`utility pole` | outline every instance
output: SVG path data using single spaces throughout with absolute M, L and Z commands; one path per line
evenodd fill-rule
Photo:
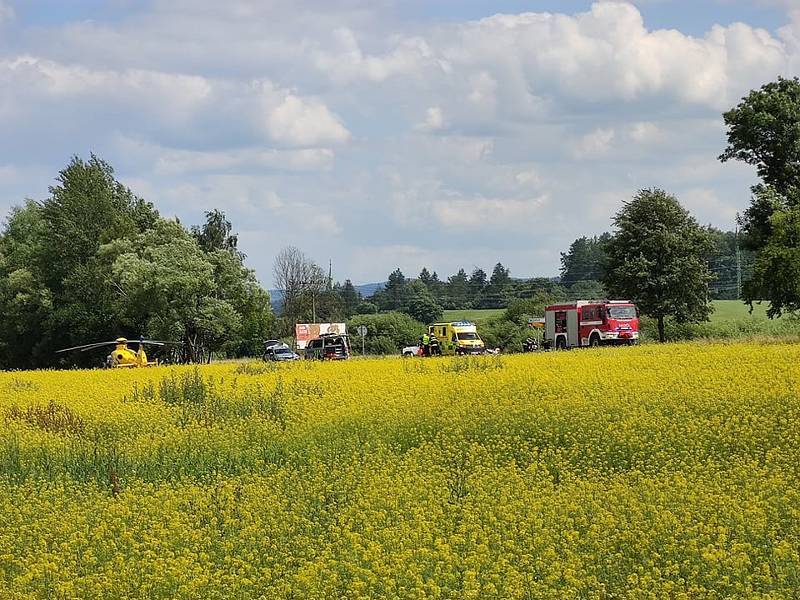
M 742 293 L 742 279 L 741 258 L 741 254 L 739 242 L 739 215 L 737 212 L 736 219 L 735 239 L 736 247 L 736 258 L 737 280 L 737 299 L 741 299 Z

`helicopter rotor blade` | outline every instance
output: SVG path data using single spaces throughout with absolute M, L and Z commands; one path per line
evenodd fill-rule
M 108 345 L 114 345 L 119 343 L 116 341 L 109 341 L 105 342 L 99 342 L 72 347 L 61 349 L 56 351 L 56 353 L 62 353 L 72 351 L 80 351 L 82 352 Z
M 144 344 L 161 346 L 168 345 L 180 345 L 184 342 L 176 341 L 150 340 L 141 339 L 136 341 L 139 343 Z

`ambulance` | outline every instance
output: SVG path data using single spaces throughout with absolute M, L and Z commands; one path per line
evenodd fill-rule
M 459 321 L 446 323 L 436 323 L 428 326 L 428 333 L 438 340 L 439 348 L 442 355 L 451 355 L 484 354 L 486 350 L 485 344 L 479 335 L 475 324 L 468 321 Z

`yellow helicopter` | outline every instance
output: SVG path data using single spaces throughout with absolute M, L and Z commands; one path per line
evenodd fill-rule
M 182 342 L 175 342 L 140 339 L 133 341 L 121 337 L 111 341 L 94 343 L 62 349 L 57 351 L 57 353 L 63 353 L 77 350 L 83 352 L 106 346 L 115 345 L 114 350 L 105 358 L 104 367 L 109 368 L 136 368 L 143 367 L 158 366 L 159 362 L 158 360 L 149 361 L 144 349 L 144 345 L 161 346 L 175 344 L 179 344 Z M 129 342 L 138 344 L 138 349 L 135 351 L 128 347 Z

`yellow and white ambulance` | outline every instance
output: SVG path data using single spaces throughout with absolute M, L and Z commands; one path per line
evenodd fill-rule
M 459 321 L 446 323 L 436 323 L 428 326 L 429 335 L 435 337 L 438 342 L 440 353 L 444 355 L 483 354 L 487 351 L 485 345 L 478 332 L 475 323 L 467 321 Z

